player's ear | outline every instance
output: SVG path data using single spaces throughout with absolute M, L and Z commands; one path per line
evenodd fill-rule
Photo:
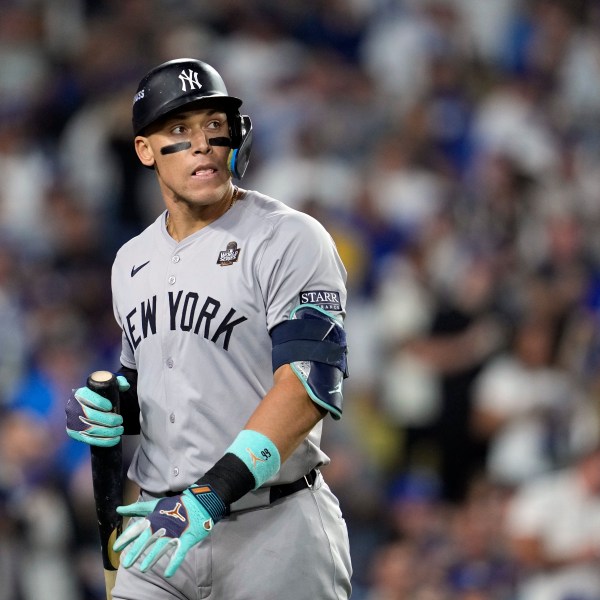
M 144 166 L 151 168 L 153 167 L 155 162 L 154 155 L 151 147 L 148 142 L 148 138 L 141 136 L 136 136 L 134 142 L 136 153 L 139 159 Z

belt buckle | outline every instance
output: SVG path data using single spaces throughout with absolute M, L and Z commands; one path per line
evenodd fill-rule
M 316 470 L 312 470 L 309 473 L 304 475 L 303 477 L 306 483 L 307 488 L 311 490 L 313 490 L 315 484 L 317 480 L 318 473 Z M 309 478 L 309 477 L 312 473 L 313 474 L 312 481 L 313 479 L 312 484 Z

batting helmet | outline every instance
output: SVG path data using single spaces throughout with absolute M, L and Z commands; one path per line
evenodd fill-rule
M 239 108 L 243 102 L 239 98 L 229 95 L 222 77 L 212 66 L 199 60 L 188 58 L 182 58 L 165 62 L 148 72 L 139 83 L 133 102 L 133 113 L 132 120 L 134 135 L 140 135 L 150 125 L 165 116 L 189 104 L 202 105 L 216 105 L 223 108 L 228 116 L 232 148 L 229 160 L 229 168 L 234 176 L 241 179 L 248 164 L 252 138 L 252 127 L 250 119 L 247 115 L 240 115 Z

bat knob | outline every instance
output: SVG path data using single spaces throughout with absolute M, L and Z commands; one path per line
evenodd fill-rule
M 91 373 L 87 379 L 87 387 L 95 392 L 108 399 L 111 403 L 114 410 L 119 411 L 119 389 L 116 375 L 110 371 L 104 370 L 100 370 Z
M 110 382 L 114 378 L 114 374 L 112 372 L 104 370 L 100 370 L 94 372 L 89 375 L 89 380 L 99 384 L 105 384 Z

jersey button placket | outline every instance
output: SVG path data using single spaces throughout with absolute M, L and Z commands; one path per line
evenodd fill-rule
M 181 260 L 181 255 L 179 254 L 174 254 L 171 258 L 171 262 L 175 265 L 179 263 Z M 168 278 L 167 280 L 169 285 L 174 285 L 176 282 L 176 278 L 175 274 L 172 273 Z
M 168 371 L 173 371 L 176 362 L 172 356 L 167 356 L 164 363 Z M 176 436 L 176 430 L 175 421 L 176 423 L 175 411 L 168 414 L 169 423 L 175 427 L 173 429 L 170 434 Z M 176 284 L 177 278 L 173 270 L 167 279 L 168 286 L 172 286 Z M 178 253 L 171 257 L 171 262 L 173 266 L 177 265 L 181 262 L 181 257 Z M 176 478 L 180 475 L 180 470 L 178 466 L 173 465 L 171 469 L 172 478 Z M 172 376 L 175 376 L 174 372 Z M 176 269 L 174 269 L 175 273 Z

